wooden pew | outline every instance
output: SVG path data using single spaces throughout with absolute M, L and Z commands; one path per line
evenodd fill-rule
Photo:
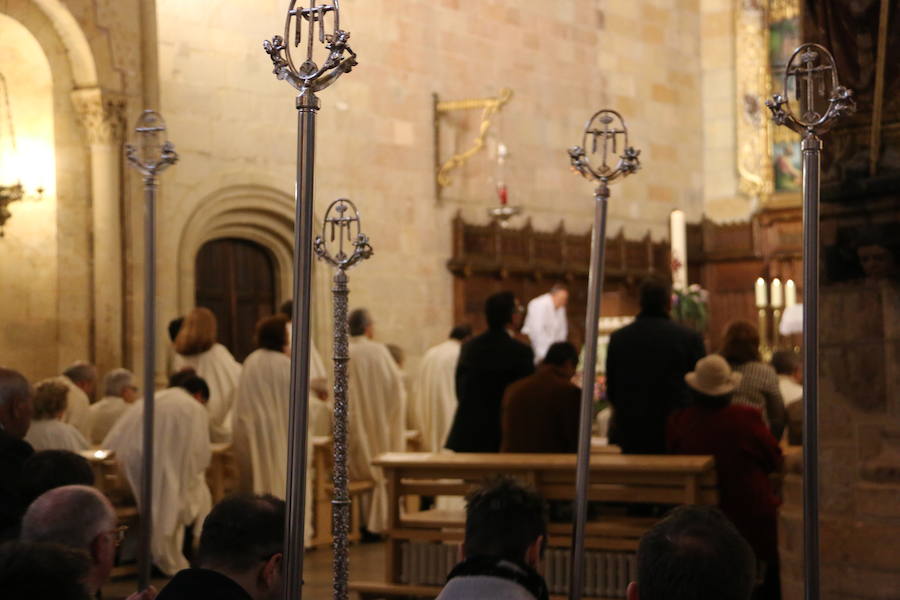
M 362 600 L 409 597 L 433 598 L 439 593 L 441 581 L 454 562 L 458 544 L 463 540 L 464 512 L 451 510 L 401 511 L 406 496 L 463 496 L 492 476 L 509 475 L 532 486 L 547 500 L 570 501 L 574 498 L 576 456 L 540 454 L 463 454 L 391 453 L 379 456 L 373 463 L 384 469 L 390 501 L 385 578 L 383 582 L 353 581 L 350 586 Z M 591 478 L 587 497 L 593 502 L 641 504 L 717 504 L 714 458 L 707 456 L 646 456 L 594 453 L 591 460 Z M 621 509 L 618 514 L 604 514 L 589 521 L 586 530 L 585 546 L 591 560 L 598 561 L 591 572 L 616 573 L 617 581 L 587 581 L 587 591 L 601 592 L 589 594 L 585 598 L 601 599 L 624 597 L 624 586 L 634 569 L 634 555 L 639 539 L 655 522 L 654 518 L 629 516 Z M 562 597 L 565 592 L 560 583 L 568 566 L 568 549 L 571 544 L 571 523 L 550 523 L 545 565 L 551 590 Z M 417 568 L 426 575 L 413 577 Z M 433 579 L 423 583 L 422 577 Z

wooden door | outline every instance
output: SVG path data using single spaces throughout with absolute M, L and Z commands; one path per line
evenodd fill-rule
M 198 253 L 195 264 L 196 270 L 196 304 L 211 309 L 218 319 L 218 340 L 230 350 L 238 361 L 242 361 L 254 348 L 253 339 L 255 326 L 258 320 L 273 313 L 275 308 L 275 277 L 274 262 L 266 249 L 257 243 L 242 239 L 226 238 L 209 241 L 203 245 Z

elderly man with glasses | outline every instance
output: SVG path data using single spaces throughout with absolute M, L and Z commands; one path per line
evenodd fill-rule
M 126 528 L 117 524 L 115 512 L 110 502 L 101 492 L 89 486 L 71 485 L 53 489 L 39 496 L 29 507 L 23 519 L 20 539 L 25 542 L 50 542 L 86 552 L 90 558 L 91 564 L 85 584 L 92 596 L 96 594 L 109 577 L 115 561 L 116 549 L 123 540 Z M 134 594 L 127 600 L 152 600 L 157 592 L 151 588 L 143 592 Z

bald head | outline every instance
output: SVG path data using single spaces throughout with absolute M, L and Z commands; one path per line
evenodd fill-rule
M 29 542 L 54 542 L 73 548 L 83 549 L 88 547 L 99 534 L 116 528 L 116 517 L 113 507 L 107 498 L 95 488 L 81 485 L 71 485 L 53 489 L 41 495 L 29 506 L 23 519 L 20 539 Z

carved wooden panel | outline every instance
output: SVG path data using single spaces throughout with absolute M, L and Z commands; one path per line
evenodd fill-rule
M 566 232 L 562 224 L 554 231 L 535 231 L 529 222 L 519 229 L 504 229 L 495 224 L 477 225 L 465 223 L 458 214 L 453 223 L 453 257 L 448 263 L 448 268 L 454 275 L 454 309 L 456 322 L 469 321 L 477 331 L 485 327 L 483 308 L 485 300 L 494 293 L 505 290 L 514 291 L 524 306 L 531 299 L 547 291 L 555 281 L 566 282 L 570 292 L 568 310 L 570 340 L 579 345 L 583 342 L 591 241 L 590 233 L 574 234 Z M 622 232 L 607 240 L 606 270 L 602 310 L 603 315 L 631 315 L 637 312 L 637 284 L 649 273 L 670 277 L 668 241 L 652 241 L 649 232 L 642 240 L 628 240 Z

